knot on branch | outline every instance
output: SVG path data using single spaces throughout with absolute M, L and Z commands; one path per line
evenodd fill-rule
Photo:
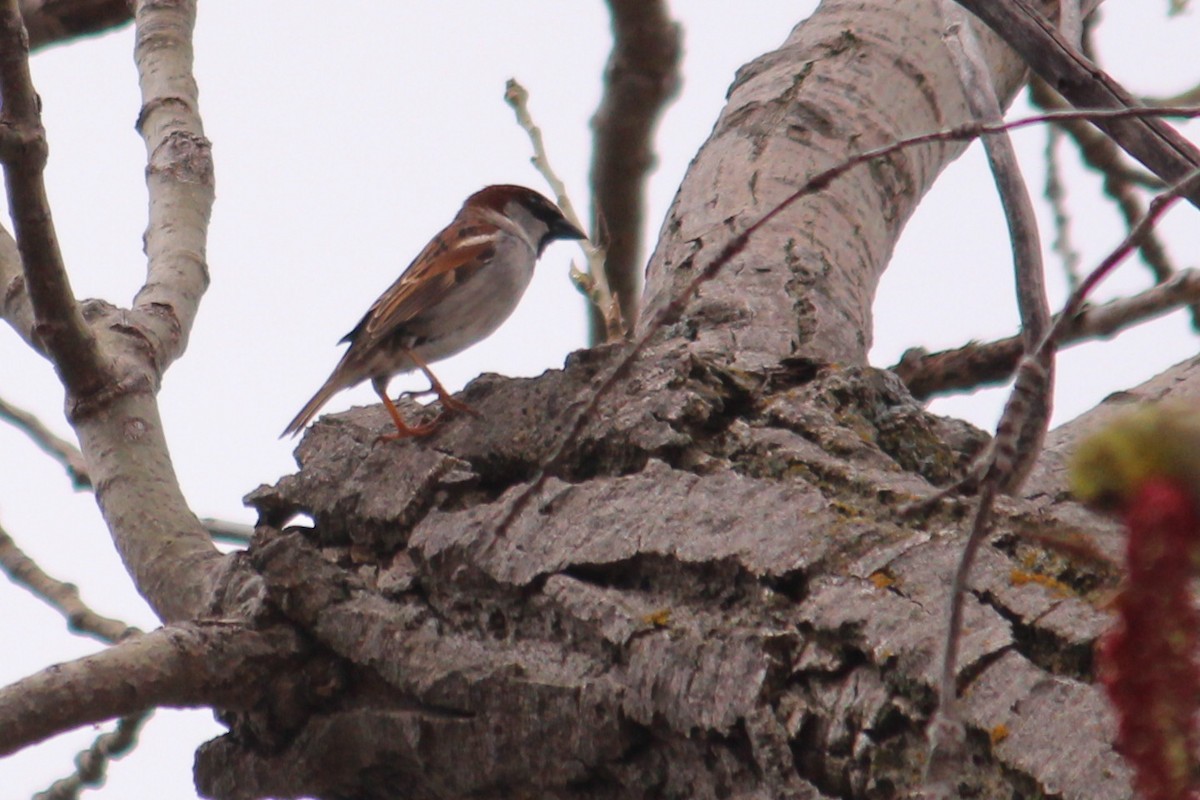
M 183 130 L 175 130 L 167 134 L 151 155 L 148 166 L 148 173 L 168 176 L 181 182 L 205 185 L 212 185 L 214 178 L 214 171 L 210 141 L 205 137 Z

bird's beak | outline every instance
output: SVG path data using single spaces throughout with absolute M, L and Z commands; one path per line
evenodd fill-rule
M 565 218 L 561 218 L 554 223 L 551 227 L 550 234 L 554 239 L 562 239 L 585 240 L 588 238 L 586 234 Z

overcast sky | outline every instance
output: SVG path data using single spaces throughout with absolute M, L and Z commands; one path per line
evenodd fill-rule
M 336 364 L 339 340 L 469 193 L 489 183 L 516 182 L 547 191 L 528 163 L 528 142 L 501 98 L 507 77 L 523 81 L 556 166 L 581 205 L 586 195 L 590 129 L 610 40 L 603 2 L 461 0 L 455 3 L 308 2 L 201 2 L 195 58 L 205 130 L 215 147 L 217 194 L 208 253 L 212 279 L 186 356 L 168 371 L 160 401 L 175 466 L 196 513 L 253 522 L 240 497 L 294 469 L 293 444 L 275 437 Z M 143 144 L 133 128 L 139 102 L 129 29 L 37 54 L 33 68 L 52 148 L 47 180 L 57 228 L 76 293 L 127 305 L 145 275 L 140 239 L 146 223 Z M 937 349 L 1012 334 L 1016 326 L 1007 238 L 978 146 L 948 171 L 910 224 L 880 290 L 873 362 L 886 367 L 911 345 Z M 77 582 L 93 608 L 147 628 L 156 624 L 123 572 L 90 495 L 73 495 L 61 470 L 8 427 L 0 426 L 0 523 L 50 574 Z M 691 157 L 709 133 L 737 67 L 781 42 L 814 2 L 681 0 L 672 5 L 685 26 L 684 87 L 658 132 L 660 166 L 651 183 L 649 247 Z M 518 376 L 555 368 L 586 340 L 582 304 L 566 278 L 573 247 L 559 243 L 547 251 L 530 290 L 511 321 L 491 339 L 436 368 L 452 390 L 485 371 Z M 1136 92 L 1170 94 L 1200 80 L 1193 52 L 1200 30 L 1195 14 L 1167 22 L 1164 1 L 1110 0 L 1100 45 L 1110 71 Z M 1056 420 L 1065 421 L 1113 391 L 1139 382 L 1197 350 L 1185 318 L 1177 315 L 1114 341 L 1073 351 L 1062 361 Z M 133 756 L 112 766 L 105 797 L 192 798 L 191 764 L 195 746 L 220 732 L 208 712 L 159 712 Z M 57 616 L 7 583 L 0 583 L 3 684 L 97 648 L 66 633 Z M 35 412 L 66 437 L 61 390 L 49 366 L 0 325 L 0 396 Z M 84 729 L 0 762 L 2 795 L 27 796 L 70 772 L 72 756 L 97 733 Z M 1078 212 L 1073 235 L 1091 265 L 1124 235 L 1116 214 L 1089 198 L 1097 182 L 1071 169 Z M 1181 266 L 1194 265 L 1200 237 L 1193 209 L 1177 209 L 1165 223 Z M 993 391 L 933 406 L 991 428 L 1004 395 Z M 1017 141 L 1037 193 L 1044 131 L 1020 133 Z M 334 398 L 328 412 L 375 401 L 366 386 Z M 1145 271 L 1131 264 L 1112 286 L 1144 287 Z M 397 379 L 393 390 L 421 387 L 418 379 Z

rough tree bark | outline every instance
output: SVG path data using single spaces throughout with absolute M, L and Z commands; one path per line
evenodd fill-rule
M 326 682 L 288 695 L 288 704 L 233 718 L 234 732 L 201 748 L 197 784 L 211 797 L 737 797 L 896 796 L 919 787 L 943 635 L 947 584 L 962 541 L 963 508 L 906 521 L 897 505 L 950 480 L 987 437 L 968 426 L 925 413 L 893 375 L 866 367 L 874 289 L 904 222 L 960 145 L 937 143 L 854 171 L 768 227 L 663 334 L 600 411 L 540 494 L 501 535 L 497 522 L 547 458 L 574 411 L 622 352 L 614 346 L 578 353 L 560 370 L 526 381 L 483 376 L 465 391 L 487 422 L 459 419 L 425 442 L 375 445 L 388 419 L 375 409 L 327 417 L 301 442 L 298 473 L 250 495 L 263 520 L 247 559 L 262 577 L 267 619 L 298 625 L 336 667 L 318 672 Z M 771 208 L 808 175 L 854 151 L 967 120 L 958 81 L 942 48 L 935 3 L 826 2 L 778 48 L 740 71 L 725 110 L 679 191 L 649 268 L 644 325 L 735 232 Z M 1058 458 L 1074 427 L 1055 437 L 1024 498 L 1003 505 L 997 532 L 976 573 L 961 664 L 972 759 L 964 790 L 985 798 L 1049 792 L 1071 798 L 1128 797 L 1128 775 L 1109 745 L 1109 714 L 1089 681 L 1091 643 L 1107 623 L 1093 596 L 1110 576 L 1069 563 L 1022 536 L 1086 530 L 1111 547 L 1115 531 L 1066 501 Z M 1021 62 L 984 32 L 1000 96 L 1011 97 L 1024 75 Z M 300 511 L 311 516 L 312 527 L 280 529 Z

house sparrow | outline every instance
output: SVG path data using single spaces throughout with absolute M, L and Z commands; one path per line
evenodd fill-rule
M 453 399 L 430 370 L 427 364 L 452 356 L 489 336 L 513 312 L 531 279 L 535 263 L 549 243 L 557 239 L 586 239 L 585 234 L 567 220 L 557 206 L 534 190 L 514 185 L 491 185 L 469 196 L 452 222 L 432 239 L 398 279 L 373 304 L 356 327 L 340 340 L 350 345 L 328 379 L 286 428 L 281 437 L 298 433 L 334 394 L 369 379 L 392 418 L 398 432 L 387 438 L 399 438 L 429 434 L 440 420 L 421 425 L 407 425 L 387 393 L 388 381 L 395 375 L 419 369 L 429 380 L 446 413 L 472 411 L 465 403 Z

